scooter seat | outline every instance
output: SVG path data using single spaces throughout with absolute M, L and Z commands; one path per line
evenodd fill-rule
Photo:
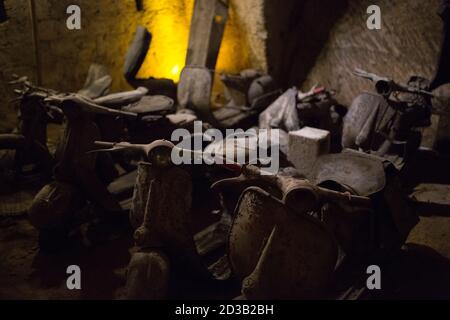
M 123 175 L 116 179 L 108 185 L 108 191 L 112 194 L 118 198 L 123 199 L 121 198 L 129 197 L 132 195 L 137 175 L 137 170 L 135 170 Z
M 384 189 L 386 182 L 384 167 L 384 159 L 371 155 L 349 149 L 344 149 L 342 153 L 334 154 L 329 154 L 319 157 L 309 177 L 308 177 L 314 184 L 319 185 L 327 181 L 333 181 L 345 186 L 349 187 L 359 195 L 364 196 L 370 196 Z
M 249 113 L 236 107 L 237 108 L 222 107 L 218 109 L 213 111 L 213 115 L 221 127 L 228 128 L 238 127 L 240 123 L 249 117 Z
M 123 111 L 134 112 L 141 116 L 153 114 L 166 114 L 174 112 L 174 103 L 173 99 L 165 96 L 159 95 L 154 95 L 152 96 L 144 96 L 137 102 L 128 106 L 122 108 Z

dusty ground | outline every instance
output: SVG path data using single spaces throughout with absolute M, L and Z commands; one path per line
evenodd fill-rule
M 88 244 L 78 235 L 74 236 L 66 252 L 56 255 L 47 255 L 40 252 L 37 245 L 37 232 L 27 221 L 26 216 L 0 218 L 0 299 L 120 299 L 125 281 L 125 268 L 130 258 L 130 251 L 133 243 L 130 230 L 122 227 L 110 227 L 106 230 L 99 229 L 95 242 Z M 382 291 L 365 294 L 366 299 L 400 299 L 404 298 L 419 299 L 450 299 L 450 211 L 444 202 L 450 200 L 450 176 L 450 161 L 431 159 L 429 154 L 418 160 L 414 167 L 415 175 L 407 174 L 407 180 L 412 192 L 419 182 L 427 183 L 417 189 L 414 194 L 422 203 L 418 208 L 421 215 L 421 221 L 412 232 L 402 253 L 394 260 L 382 266 Z M 73 264 L 80 265 L 82 272 L 82 291 L 71 291 L 66 288 L 66 267 Z M 435 201 L 441 204 L 435 207 L 427 201 Z
M 9 218 L 0 222 L 1 233 L 0 240 L 0 299 L 112 299 L 120 296 L 120 292 L 115 292 L 118 288 L 123 287 L 125 269 L 130 257 L 128 250 L 132 245 L 132 239 L 124 233 L 117 233 L 112 237 L 104 239 L 92 247 L 86 246 L 76 236 L 66 252 L 56 255 L 47 255 L 40 252 L 37 245 L 37 232 L 28 222 L 25 217 L 19 218 Z M 71 291 L 67 289 L 66 284 L 67 275 L 66 268 L 70 265 L 79 265 L 82 271 L 82 290 Z

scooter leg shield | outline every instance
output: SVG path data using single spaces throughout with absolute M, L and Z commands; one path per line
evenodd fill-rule
M 263 212 L 260 217 L 272 216 L 276 223 L 266 227 L 269 231 L 258 245 L 254 242 L 255 248 L 262 248 L 256 260 L 251 263 L 255 265 L 253 271 L 243 280 L 242 291 L 247 299 L 297 299 L 317 297 L 330 281 L 335 269 L 337 258 L 337 245 L 334 238 L 322 224 L 321 222 L 305 214 L 294 213 L 282 203 L 256 190 L 248 190 L 254 199 L 246 198 L 254 202 L 257 198 L 265 204 L 258 209 Z M 252 253 L 248 251 L 236 251 L 245 247 L 234 246 L 234 252 L 230 251 L 234 267 L 236 267 L 236 257 Z M 248 226 L 239 214 L 241 220 L 237 222 L 240 227 Z M 245 239 L 245 233 L 240 235 Z M 254 233 L 255 226 L 250 233 Z M 252 203 L 248 201 L 245 205 Z M 239 227 L 241 231 L 246 230 Z
M 252 187 L 244 191 L 237 207 L 236 217 L 233 224 L 229 240 L 229 258 L 233 273 L 238 279 L 246 279 L 243 283 L 243 290 L 249 299 L 275 299 L 305 297 L 311 297 L 328 282 L 334 271 L 336 264 L 338 251 L 336 241 L 320 221 L 305 214 L 295 213 L 289 209 L 280 201 L 272 197 L 261 189 Z
M 28 213 L 31 224 L 39 230 L 64 228 L 69 223 L 75 212 L 83 207 L 85 203 L 85 199 L 80 191 L 75 187 L 69 184 L 55 181 L 44 186 L 35 197 L 28 211 Z
M 127 279 L 125 295 L 125 299 L 136 300 L 161 300 L 167 298 L 169 282 L 170 266 L 168 257 L 163 253 L 159 251 L 152 251 L 148 252 L 140 252 L 134 253 L 128 266 L 127 273 Z
M 134 225 L 139 225 L 135 232 L 134 237 L 137 245 L 143 248 L 151 248 L 158 247 L 165 251 L 171 259 L 183 264 L 190 273 L 208 277 L 210 276 L 197 251 L 191 227 L 192 178 L 186 171 L 177 167 L 171 167 L 161 170 L 145 165 L 141 165 L 141 176 L 137 178 L 138 187 L 135 193 L 133 209 L 131 217 Z
M 145 208 L 147 203 L 149 190 L 150 182 L 154 177 L 154 172 L 150 163 L 144 162 L 140 162 L 138 166 L 138 171 L 133 193 L 132 204 L 130 211 L 129 218 L 133 229 L 137 229 L 142 223 L 144 219 Z
M 277 206 L 273 201 L 268 201 L 268 197 L 262 189 L 255 187 L 250 187 L 243 192 L 236 207 L 235 216 L 231 229 L 229 237 L 229 259 L 233 274 L 238 280 L 242 280 L 252 272 L 256 266 L 259 257 L 263 248 L 264 239 L 268 237 L 272 229 L 276 222 L 276 212 Z

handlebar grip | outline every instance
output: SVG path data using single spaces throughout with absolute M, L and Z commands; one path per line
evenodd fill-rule
M 95 141 L 94 144 L 96 146 L 101 147 L 110 148 L 114 147 L 116 143 L 110 142 L 99 141 Z

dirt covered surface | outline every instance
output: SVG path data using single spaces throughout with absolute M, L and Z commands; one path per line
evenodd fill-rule
M 72 237 L 67 245 L 67 250 L 54 254 L 45 254 L 40 251 L 38 245 L 38 232 L 29 223 L 25 216 L 13 218 L 4 219 L 0 221 L 0 290 L 0 299 L 111 299 L 120 298 L 121 291 L 117 289 L 122 288 L 125 282 L 125 268 L 130 258 L 129 250 L 132 246 L 131 234 L 117 230 L 113 231 L 109 230 L 113 235 L 106 236 L 95 244 L 87 243 L 79 236 Z M 69 265 L 78 265 L 82 272 L 82 290 L 68 290 L 66 283 L 67 277 L 66 270 Z
M 133 248 L 132 231 L 126 222 L 126 216 L 112 224 L 102 224 L 91 226 L 72 235 L 68 242 L 58 254 L 45 254 L 39 250 L 37 232 L 29 223 L 25 214 L 0 217 L 0 299 L 122 299 L 125 283 L 126 267 L 130 259 Z M 446 186 L 450 186 L 450 159 L 436 159 L 433 155 L 425 154 L 416 159 L 412 166 L 405 171 L 405 180 L 410 189 L 411 197 L 421 201 L 416 206 L 420 215 L 420 222 L 411 233 L 405 246 L 399 256 L 381 265 L 382 277 L 382 289 L 378 291 L 365 291 L 362 299 L 450 299 L 450 205 L 445 204 L 450 195 Z M 66 282 L 68 275 L 66 271 L 69 265 L 79 265 L 82 271 L 82 290 L 67 290 Z M 357 278 L 365 274 L 366 265 L 360 264 L 349 271 Z

